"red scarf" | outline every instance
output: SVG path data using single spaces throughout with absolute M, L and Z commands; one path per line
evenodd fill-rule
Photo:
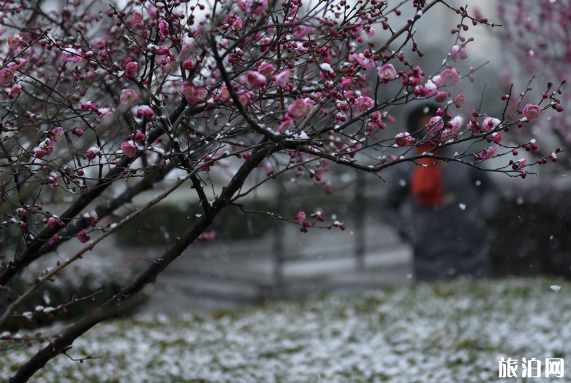
M 432 158 L 422 158 L 417 161 L 422 165 L 430 165 L 426 167 L 416 165 L 412 174 L 410 185 L 410 193 L 415 199 L 418 205 L 427 207 L 434 206 L 442 206 L 444 199 L 444 182 L 442 169 L 440 164 Z M 431 145 L 424 145 L 418 148 L 420 153 L 427 152 L 431 149 Z

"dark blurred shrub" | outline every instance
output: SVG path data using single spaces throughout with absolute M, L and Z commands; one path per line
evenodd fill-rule
M 177 204 L 163 204 L 152 208 L 142 214 L 138 219 L 131 222 L 124 228 L 116 239 L 118 245 L 124 247 L 155 246 L 164 246 L 172 242 L 168 239 L 182 235 L 191 225 L 194 215 L 202 213 L 201 207 L 196 204 L 192 206 L 184 201 Z M 351 220 L 353 216 L 352 212 L 355 195 L 350 191 L 342 191 L 331 194 L 313 191 L 309 193 L 288 193 L 284 197 L 274 196 L 264 199 L 259 198 L 245 203 L 244 209 L 263 212 L 274 211 L 280 211 L 284 217 L 293 218 L 301 210 L 309 214 L 320 210 L 326 219 L 326 223 L 332 223 L 331 216 L 336 215 L 338 220 L 343 221 Z M 254 213 L 244 213 L 239 207 L 235 206 L 221 212 L 207 231 L 215 230 L 217 234 L 216 239 L 223 241 L 260 238 L 269 233 L 276 221 L 264 214 Z M 375 213 L 378 198 L 370 195 L 367 199 L 368 206 L 375 207 Z M 282 207 L 277 206 L 279 202 L 283 203 Z
M 490 242 L 495 275 L 499 276 L 510 275 L 531 275 L 544 274 L 571 277 L 571 185 L 559 179 L 550 179 L 545 176 L 535 184 L 522 187 L 521 183 L 502 185 L 503 200 L 496 216 L 491 222 Z
M 55 321 L 67 321 L 79 319 L 102 303 L 117 292 L 119 283 L 134 279 L 143 269 L 144 265 L 138 258 L 119 254 L 112 254 L 101 256 L 90 254 L 80 261 L 73 264 L 52 282 L 45 284 L 34 292 L 16 308 L 18 315 L 10 318 L 6 321 L 5 328 L 13 331 L 36 328 L 48 325 Z M 19 296 L 29 289 L 37 277 L 41 276 L 43 270 L 53 266 L 57 260 L 56 257 L 51 256 L 31 265 L 25 272 L 21 280 L 15 286 L 15 297 Z M 145 301 L 146 296 L 142 296 L 139 300 L 135 301 L 132 309 Z M 132 310 L 127 310 L 121 315 L 128 315 Z M 60 305 L 66 305 L 64 310 Z M 24 313 L 28 318 L 22 317 Z M 91 295 L 88 299 L 82 299 Z M 78 300 L 74 301 L 74 295 Z

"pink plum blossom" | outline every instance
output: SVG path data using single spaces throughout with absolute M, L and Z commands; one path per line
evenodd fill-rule
M 265 62 L 261 64 L 258 70 L 261 74 L 267 77 L 268 76 L 272 73 L 273 73 L 275 69 L 272 64 Z
M 440 130 L 444 127 L 444 122 L 443 122 L 441 117 L 440 116 L 436 116 L 431 118 L 429 122 L 426 126 L 426 130 L 430 130 L 434 132 L 436 132 Z
M 465 103 L 466 98 L 464 94 L 459 94 L 456 98 L 454 102 L 456 107 L 459 108 Z
M 41 148 L 34 148 L 34 154 L 36 158 L 41 159 L 47 154 L 45 150 Z
M 240 102 L 242 106 L 246 107 L 250 102 L 250 100 L 252 96 L 252 92 L 248 91 L 247 92 L 243 92 L 238 95 L 239 102 Z
M 150 119 L 154 116 L 154 112 L 153 110 L 149 108 L 144 111 L 144 117 L 148 119 Z
M 243 27 L 243 23 L 241 19 L 241 18 L 234 14 L 228 14 L 226 18 L 226 23 L 231 26 L 234 31 L 241 31 Z
M 56 235 L 52 236 L 51 240 L 49 241 L 48 242 L 49 245 L 52 245 L 55 241 L 56 240 L 60 237 L 59 236 L 58 234 L 54 234 Z
M 87 102 L 85 102 L 81 103 L 81 110 L 85 112 L 89 111 L 91 107 L 91 102 L 89 101 Z
M 426 84 L 427 85 L 422 86 L 420 85 L 415 87 L 414 92 L 414 94 L 418 96 L 423 97 L 429 98 L 438 93 L 438 91 L 436 85 L 430 80 L 428 80 Z
M 433 76 L 431 80 L 435 86 L 438 87 L 442 85 L 442 80 L 440 75 Z
M 121 149 L 122 151 L 127 157 L 132 158 L 136 157 L 137 153 L 137 149 L 135 145 L 134 145 L 132 141 L 128 141 L 121 144 Z
M 476 124 L 474 124 L 471 122 L 470 121 L 467 125 L 468 132 L 469 131 L 475 133 L 480 133 L 481 131 L 480 127 Z
M 159 29 L 162 36 L 167 37 L 169 34 L 169 26 L 167 21 L 163 19 L 163 20 L 160 21 L 159 25 Z
M 267 0 L 257 1 L 258 0 L 249 1 L 245 2 L 245 3 L 239 0 L 237 3 L 238 7 L 244 12 L 246 13 L 249 11 L 254 15 L 259 15 L 266 9 L 267 5 Z
M 27 69 L 29 62 L 30 61 L 26 59 L 22 59 L 24 60 L 21 60 L 17 67 L 20 71 L 21 70 Z
M 303 211 L 299 211 L 297 217 L 296 215 L 296 219 L 298 223 L 298 224 L 302 225 L 306 220 L 306 215 Z
M 136 72 L 138 67 L 136 62 L 129 62 L 126 66 L 127 73 L 128 72 L 132 73 Z
M 21 86 L 18 84 L 17 84 L 13 86 L 10 91 L 10 95 L 14 98 L 18 96 L 21 92 Z
M 90 239 L 90 237 L 86 229 L 82 229 L 78 234 L 78 239 L 81 243 L 85 243 L 89 241 Z
M 493 157 L 497 154 L 498 148 L 497 146 L 492 146 L 475 155 L 475 160 L 482 161 L 486 160 Z
M 417 142 L 416 141 L 408 132 L 402 132 L 404 133 L 400 133 L 395 136 L 395 144 L 399 147 L 403 147 L 413 145 Z
M 281 134 L 282 133 L 287 130 L 288 130 L 294 126 L 293 122 L 290 117 L 286 114 L 283 118 L 282 123 L 279 125 L 278 130 Z
M 347 77 L 341 81 L 339 85 L 340 89 L 344 90 L 348 88 L 349 88 L 352 82 L 352 78 L 351 77 Z
M 64 134 L 63 128 L 61 127 L 57 127 L 52 131 L 51 132 L 51 137 L 54 142 L 59 142 L 63 136 Z
M 204 101 L 208 98 L 209 94 L 208 93 L 208 89 L 204 87 L 203 87 L 196 89 L 196 96 L 199 101 Z
M 136 11 L 133 14 L 133 21 L 137 23 L 141 22 L 143 20 L 143 16 L 140 12 Z
M 48 141 L 44 146 L 44 150 L 46 151 L 46 155 L 50 156 L 53 151 L 53 144 L 49 139 Z
M 81 55 L 80 57 L 81 52 L 73 48 L 65 48 L 62 53 L 63 58 L 68 62 L 77 63 L 81 60 Z
M 285 70 L 275 76 L 273 81 L 276 86 L 284 86 L 286 85 L 288 81 L 290 76 L 291 76 L 291 72 L 289 70 Z
M 321 68 L 320 77 L 325 80 L 332 79 L 334 79 L 337 75 L 333 69 L 329 64 L 325 63 L 323 64 L 321 64 Z
M 365 112 L 370 109 L 374 107 L 374 102 L 371 98 L 367 97 L 359 97 L 355 102 L 353 105 L 357 110 L 361 112 Z
M 93 147 L 88 149 L 87 148 L 86 155 L 89 160 L 93 160 L 97 155 L 101 154 L 100 150 L 96 147 Z
M 80 130 L 73 128 L 71 131 L 71 133 L 77 136 L 78 137 L 79 137 L 83 136 L 84 132 Z M 111 114 L 111 113 L 109 110 L 107 113 Z
M 460 116 L 455 116 L 450 122 L 450 123 L 452 126 L 452 128 L 454 131 L 459 129 L 463 124 L 464 123 L 464 119 Z
M 517 161 L 512 165 L 512 169 L 515 170 L 519 170 L 525 166 L 528 161 L 526 158 L 523 158 Z
M 14 79 L 14 75 L 12 71 L 7 68 L 3 68 L 5 69 L 0 70 L 0 86 L 6 87 L 12 84 Z
M 382 122 L 382 117 L 380 111 L 376 111 L 368 115 L 369 123 L 368 121 L 368 126 L 372 128 L 378 127 L 381 129 L 385 129 L 386 125 Z
M 539 117 L 540 115 L 540 107 L 536 105 L 528 104 L 527 104 L 523 111 L 524 116 L 528 118 L 528 120 L 533 120 Z
M 217 233 L 217 232 L 213 230 L 213 231 L 200 234 L 198 238 L 194 240 L 194 243 L 205 242 L 210 242 L 215 240 Z
M 140 143 L 144 141 L 146 136 L 145 135 L 145 134 L 139 131 L 137 131 L 134 136 L 134 141 Z
M 397 74 L 396 70 L 392 64 L 386 64 L 384 65 L 378 69 L 378 75 L 381 80 L 383 83 L 387 83 L 387 82 L 395 79 Z
M 154 5 L 150 4 L 147 7 L 147 12 L 151 17 L 153 19 L 158 19 L 158 13 L 157 9 Z
M 459 57 L 462 60 L 464 60 L 469 57 L 468 56 L 464 48 L 459 47 L 461 46 L 455 45 L 452 49 L 451 53 L 453 62 L 457 62 Z
M 94 211 L 89 212 L 91 213 L 86 213 L 84 214 L 84 218 L 90 221 L 92 226 L 95 227 L 99 220 L 98 217 L 97 213 Z
M 312 111 L 314 102 L 308 98 L 303 99 L 298 99 L 291 104 L 288 108 L 288 116 L 293 120 L 299 120 L 305 117 Z
M 138 97 L 135 91 L 131 89 L 124 89 L 121 94 L 120 97 L 121 104 L 131 107 L 137 105 Z
M 224 101 L 228 101 L 231 97 L 230 93 L 225 85 L 223 85 L 220 90 L 219 95 L 220 99 Z
M 443 85 L 447 87 L 455 86 L 460 80 L 460 78 L 459 74 L 456 69 L 452 68 L 453 69 L 446 69 L 440 74 L 440 78 L 442 82 Z
M 497 127 L 500 123 L 501 121 L 498 119 L 490 117 L 486 117 L 488 118 L 485 118 L 482 124 L 483 128 L 487 131 L 490 131 Z
M 423 77 L 421 68 L 418 66 L 412 70 L 412 73 L 407 73 L 408 75 L 408 79 L 410 83 L 410 85 L 414 86 L 418 86 L 422 85 L 423 81 Z
M 435 101 L 441 103 L 445 101 L 448 97 L 448 93 L 444 92 L 439 92 L 436 94 Z
M 110 121 L 114 119 L 116 117 L 112 114 L 114 113 L 110 110 L 107 110 L 102 114 L 100 118 L 101 122 L 109 120 Z M 80 134 L 79 136 L 83 135 L 83 132 L 81 131 L 75 131 L 77 132 L 72 131 L 73 133 L 77 135 L 78 133 Z M 79 133 L 80 132 L 82 133 Z
M 13 49 L 16 49 L 19 45 L 21 40 L 19 35 L 13 35 L 8 38 L 8 42 L 9 46 Z
M 502 134 L 500 133 L 493 133 L 492 136 L 493 141 L 498 144 L 501 142 L 502 138 Z
M 192 54 L 195 50 L 195 46 L 192 43 L 188 43 L 184 45 L 183 46 L 179 55 L 179 61 L 183 62 L 191 58 Z
M 260 73 L 255 71 L 254 71 L 247 73 L 246 80 L 248 84 L 251 88 L 259 89 L 262 88 L 266 85 L 266 77 Z
M 194 88 L 191 83 L 192 82 L 187 81 L 183 83 L 181 90 L 182 95 L 186 97 L 187 99 L 196 97 L 195 96 L 195 92 Z
M 264 0 L 258 1 L 254 0 L 252 3 L 252 5 L 251 10 L 252 14 L 257 16 L 261 14 L 267 7 L 268 0 Z
M 372 57 L 367 57 L 364 53 L 360 53 L 358 56 L 358 61 L 361 66 L 366 69 L 369 69 L 375 67 L 376 63 L 375 60 L 372 59 Z
M 194 67 L 194 65 L 192 61 L 191 60 L 187 60 L 183 62 L 183 67 L 185 70 L 189 70 L 189 71 L 193 69 Z

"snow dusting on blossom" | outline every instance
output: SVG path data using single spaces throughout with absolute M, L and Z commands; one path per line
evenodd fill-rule
M 77 50 L 73 48 L 65 48 L 62 53 L 63 58 L 68 62 L 77 63 L 81 60 L 81 51 Z
M 490 131 L 497 127 L 500 123 L 500 120 L 495 118 L 490 117 L 486 117 L 488 118 L 485 118 L 482 124 L 483 128 L 488 131 Z
M 374 67 L 375 67 L 376 63 L 369 54 L 365 53 L 360 53 L 358 56 L 358 61 L 361 66 L 366 69 L 370 69 Z
M 403 147 L 413 145 L 417 142 L 416 141 L 408 132 L 404 132 L 396 135 L 395 140 L 395 144 L 399 147 Z

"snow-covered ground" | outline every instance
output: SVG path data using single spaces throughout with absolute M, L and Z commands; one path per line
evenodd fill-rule
M 354 294 L 329 296 L 298 303 L 278 303 L 235 311 L 151 316 L 144 315 L 101 324 L 77 341 L 69 355 L 75 358 L 87 355 L 100 358 L 79 364 L 62 355 L 53 360 L 34 378 L 34 382 L 264 382 L 439 382 L 520 382 L 521 378 L 498 378 L 498 362 L 501 357 L 541 359 L 559 357 L 571 364 L 571 282 L 539 278 L 535 279 L 506 279 L 489 282 L 478 282 L 466 279 L 456 281 L 414 285 Z M 0 376 L 7 378 L 38 349 L 36 345 L 27 350 L 20 346 L 1 353 Z M 546 378 L 543 370 L 541 378 L 529 378 L 526 382 L 571 381 L 567 373 L 562 379 Z M 521 363 L 516 374 L 521 377 Z

